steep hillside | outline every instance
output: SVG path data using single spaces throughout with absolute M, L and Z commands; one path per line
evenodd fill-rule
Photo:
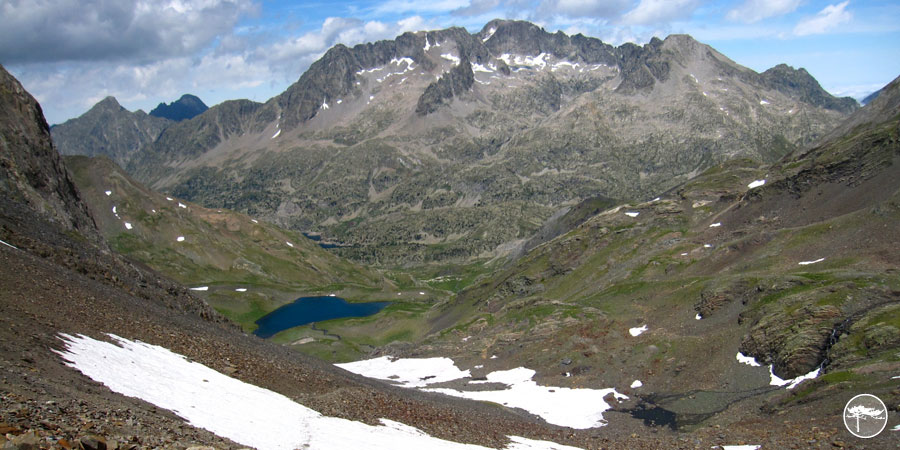
M 4 107 L 0 111 L 0 196 L 10 201 L 23 203 L 49 220 L 58 224 L 63 229 L 79 232 L 85 237 L 99 243 L 94 222 L 87 209 L 81 202 L 80 194 L 72 181 L 52 143 L 49 129 L 39 105 L 13 76 L 0 65 L 0 101 Z
M 161 132 L 173 121 L 163 118 L 150 116 L 141 110 L 131 112 L 122 107 L 114 97 L 107 97 L 78 118 L 71 119 L 62 124 L 54 125 L 50 130 L 60 154 L 66 155 L 106 156 L 123 165 L 127 163 L 137 152 L 157 139 Z
M 287 231 L 238 213 L 222 210 L 212 210 L 153 192 L 133 180 L 108 158 L 66 157 L 75 179 L 101 230 L 113 250 L 137 260 L 186 285 L 207 288 L 202 295 L 221 312 L 246 328 L 255 328 L 254 321 L 277 307 L 302 295 L 338 293 L 351 299 L 375 296 L 387 285 L 379 273 L 343 260 L 327 252 L 297 232 Z
M 471 365 L 539 367 L 539 378 L 550 385 L 625 386 L 637 379 L 643 384 L 623 392 L 639 397 L 640 402 L 622 405 L 619 412 L 681 429 L 751 423 L 762 415 L 775 414 L 788 420 L 833 420 L 852 396 L 865 391 L 879 396 L 896 413 L 900 399 L 894 377 L 900 366 L 900 251 L 895 244 L 900 236 L 900 82 L 895 79 L 871 105 L 856 112 L 839 128 L 845 132 L 763 168 L 750 160 L 737 160 L 709 169 L 692 180 L 650 201 L 626 203 L 603 211 L 564 234 L 533 249 L 516 262 L 431 312 L 432 337 L 413 349 L 397 345 L 394 352 L 449 355 Z M 789 379 L 815 373 L 818 377 L 789 390 L 772 386 L 774 376 Z M 755 368 L 739 362 L 738 352 L 764 366 Z M 872 445 L 887 445 L 892 435 L 883 433 Z
M 384 264 L 463 263 L 509 253 L 535 232 L 558 209 L 598 196 L 630 200 L 647 199 L 735 156 L 769 163 L 827 133 L 857 106 L 854 100 L 830 97 L 806 71 L 781 65 L 761 74 L 740 66 L 708 46 L 682 35 L 616 47 L 582 35 L 551 34 L 528 22 L 492 21 L 474 35 L 460 28 L 404 34 L 391 41 L 332 48 L 283 93 L 263 104 L 229 102 L 167 129 L 155 143 L 145 147 L 125 168 L 148 186 L 214 208 L 223 207 L 257 216 L 291 229 L 323 233 L 325 239 L 342 244 L 336 251 L 359 261 Z

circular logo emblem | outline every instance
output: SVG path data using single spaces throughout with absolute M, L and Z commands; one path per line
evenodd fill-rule
M 852 398 L 846 405 L 843 412 L 843 419 L 845 427 L 855 436 L 861 438 L 871 438 L 876 436 L 884 430 L 888 420 L 888 415 L 886 406 L 878 397 L 868 394 L 861 394 Z

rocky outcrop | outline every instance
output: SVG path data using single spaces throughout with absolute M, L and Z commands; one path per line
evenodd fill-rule
M 740 351 L 745 355 L 752 356 L 764 364 L 773 364 L 773 373 L 784 379 L 794 378 L 812 371 L 822 363 L 832 330 L 843 321 L 843 315 L 840 309 L 830 305 L 819 306 L 807 304 L 793 312 L 778 311 L 764 316 L 756 323 L 741 344 Z
M 209 107 L 199 98 L 190 94 L 185 94 L 176 101 L 168 104 L 161 103 L 150 112 L 150 116 L 168 119 L 177 122 L 192 118 L 206 111 Z
M 663 41 L 654 37 L 647 46 L 640 46 L 630 43 L 624 44 L 617 49 L 619 56 L 619 65 L 622 75 L 622 82 L 616 90 L 620 93 L 628 94 L 638 91 L 645 91 L 651 88 L 658 81 L 663 82 L 668 79 L 669 69 L 669 64 L 660 52 Z
M 74 231 L 99 242 L 99 234 L 88 210 L 81 201 L 80 195 L 51 141 L 50 131 L 39 104 L 6 69 L 0 66 L 0 195 L 15 201 L 22 202 L 45 217 L 67 230 Z
M 416 113 L 421 116 L 429 114 L 435 111 L 442 105 L 449 101 L 454 97 L 459 95 L 471 89 L 474 82 L 474 75 L 470 62 L 465 54 L 460 58 L 460 63 L 453 69 L 428 86 L 423 94 L 419 97 L 416 108 Z

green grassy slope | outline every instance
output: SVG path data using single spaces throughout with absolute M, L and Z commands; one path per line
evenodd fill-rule
M 388 290 L 393 291 L 392 283 L 384 278 L 379 272 L 334 256 L 300 234 L 228 210 L 210 209 L 151 191 L 130 178 L 108 158 L 66 157 L 67 163 L 100 228 L 114 250 L 143 263 L 191 287 L 209 286 L 208 299 L 212 305 L 247 329 L 251 329 L 255 320 L 284 303 L 302 295 L 337 293 L 351 300 L 362 301 L 375 297 L 385 297 Z

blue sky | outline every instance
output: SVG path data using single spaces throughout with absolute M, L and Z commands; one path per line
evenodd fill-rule
M 626 42 L 645 43 L 653 36 L 664 37 L 672 33 L 688 33 L 745 66 L 760 72 L 779 63 L 806 68 L 827 90 L 837 95 L 865 96 L 900 75 L 900 2 L 879 0 L 717 0 L 409 0 L 325 1 L 193 0 L 0 0 L 0 62 L 39 100 L 50 123 L 58 123 L 81 114 L 107 95 L 114 95 L 125 108 L 150 110 L 160 102 L 171 102 L 185 92 L 200 96 L 209 106 L 235 97 L 264 101 L 283 91 L 331 46 L 393 38 L 402 32 L 460 26 L 476 32 L 492 18 L 525 19 L 539 24 L 551 32 L 582 33 L 615 45 Z

